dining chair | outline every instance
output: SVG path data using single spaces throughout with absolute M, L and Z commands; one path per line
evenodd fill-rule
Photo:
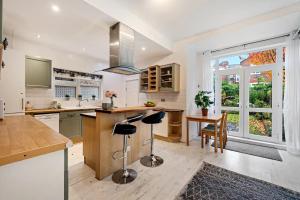
M 220 133 L 222 133 L 222 147 L 220 144 L 221 149 L 221 153 L 223 153 L 223 149 L 226 145 L 227 141 L 227 115 L 228 115 L 225 111 L 222 115 L 222 117 L 220 125 L 218 125 L 217 130 L 217 136 L 215 136 L 215 125 L 211 124 L 207 125 L 205 128 L 201 129 L 201 146 L 203 149 L 204 145 L 204 136 L 206 140 L 206 144 L 207 142 L 211 137 L 214 137 L 215 145 L 218 145 L 217 140 L 218 142 L 218 137 L 220 141 Z

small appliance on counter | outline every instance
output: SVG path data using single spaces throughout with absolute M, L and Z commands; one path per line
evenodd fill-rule
M 0 100 L 0 120 L 3 120 L 4 118 L 5 104 L 3 99 L 1 97 Z

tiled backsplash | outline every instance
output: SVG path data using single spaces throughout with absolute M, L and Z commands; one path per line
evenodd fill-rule
M 32 88 L 26 88 L 26 102 L 29 101 L 35 110 L 36 109 L 48 108 L 50 107 L 52 102 L 56 101 L 61 104 L 62 107 L 70 107 L 77 106 L 78 104 L 78 100 L 74 98 L 72 98 L 68 101 L 67 101 L 63 98 L 55 98 L 54 91 L 54 89 L 50 89 Z M 91 100 L 88 102 L 85 101 L 80 104 L 84 105 L 99 106 L 101 105 L 101 101 L 95 101 Z
M 172 108 L 185 109 L 185 93 L 183 90 L 179 93 L 156 93 L 140 93 L 139 97 L 139 101 L 141 105 L 148 100 L 154 101 L 157 105 L 158 106 L 169 108 Z

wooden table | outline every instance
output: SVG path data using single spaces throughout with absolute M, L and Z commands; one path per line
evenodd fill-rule
M 217 128 L 218 122 L 220 122 L 222 118 L 222 116 L 221 114 L 217 115 L 212 114 L 208 114 L 208 116 L 196 115 L 188 115 L 186 116 L 187 130 L 187 134 L 186 145 L 189 146 L 189 122 L 191 121 L 200 123 L 200 132 L 201 130 L 201 123 L 207 123 L 214 124 L 215 126 L 215 136 L 217 133 Z M 214 147 L 215 145 L 215 152 L 217 152 L 217 136 Z M 220 134 L 220 141 L 222 141 L 222 134 Z

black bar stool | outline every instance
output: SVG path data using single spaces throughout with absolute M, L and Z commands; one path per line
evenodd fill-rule
M 145 156 L 140 159 L 140 163 L 145 166 L 148 167 L 156 167 L 162 164 L 163 164 L 163 159 L 160 157 L 153 154 L 153 143 L 154 139 L 153 130 L 153 124 L 156 124 L 161 123 L 165 115 L 165 112 L 161 111 L 154 114 L 148 116 L 142 119 L 142 122 L 147 124 L 151 124 L 151 140 L 150 138 L 151 146 L 151 153 L 149 156 Z
M 121 122 L 116 123 L 113 130 L 113 135 L 116 134 L 123 135 L 124 139 L 123 140 L 123 151 L 122 149 L 123 156 L 119 158 L 118 158 L 114 155 L 121 152 L 122 151 L 118 151 L 114 152 L 112 156 L 114 160 L 124 159 L 123 160 L 123 168 L 113 173 L 112 178 L 113 181 L 118 184 L 124 184 L 132 182 L 137 176 L 137 172 L 135 170 L 127 168 L 127 163 L 128 143 L 128 138 L 130 138 L 130 135 L 136 133 L 136 126 L 129 124 L 140 120 L 145 116 L 141 114 L 135 116 L 129 117 L 125 120 Z

